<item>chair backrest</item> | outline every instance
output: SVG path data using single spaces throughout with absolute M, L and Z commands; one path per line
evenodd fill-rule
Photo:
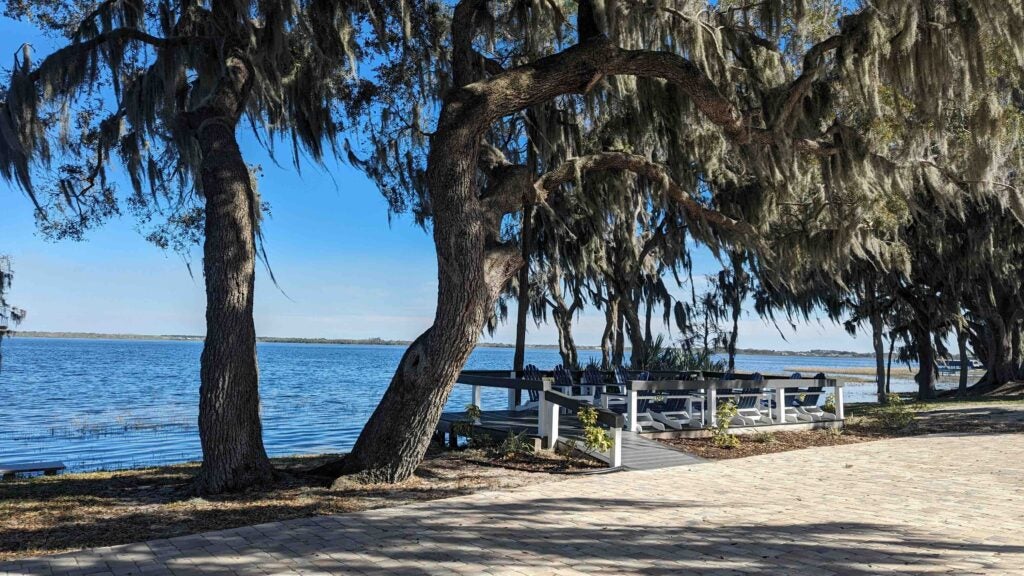
M 686 398 L 677 396 L 675 397 L 671 397 L 666 399 L 664 407 L 664 412 L 682 412 L 686 410 Z
M 533 382 L 542 383 L 543 379 L 541 373 L 535 365 L 529 364 L 524 367 L 523 374 L 523 379 Z M 539 401 L 540 395 L 539 391 L 535 390 L 527 390 L 529 401 L 534 402 Z
M 561 365 L 557 365 L 554 370 L 555 386 L 568 390 L 571 395 L 579 395 L 581 392 L 580 387 L 576 386 L 571 373 Z
M 803 407 L 813 407 L 817 406 L 820 396 L 823 391 L 823 387 L 812 387 L 808 388 L 800 405 Z
M 737 407 L 739 409 L 749 409 L 758 408 L 760 402 L 762 389 L 758 388 L 745 388 L 740 391 L 741 396 L 738 398 Z
M 621 386 L 627 385 L 630 378 L 628 372 L 624 368 L 620 366 L 616 366 L 614 369 L 614 375 L 615 383 Z
M 590 365 L 585 370 L 581 380 L 582 383 L 589 386 L 601 386 L 604 382 L 604 376 L 596 366 Z

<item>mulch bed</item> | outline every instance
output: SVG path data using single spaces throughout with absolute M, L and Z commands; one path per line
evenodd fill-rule
M 816 430 L 796 432 L 772 432 L 738 435 L 741 444 L 732 448 L 715 447 L 711 438 L 691 439 L 664 439 L 660 441 L 682 450 L 707 459 L 732 459 L 815 447 L 840 445 L 907 436 L 942 433 L 988 433 L 992 434 L 1024 432 L 1024 402 L 1018 400 L 985 399 L 981 400 L 958 401 L 954 400 L 928 403 L 908 403 L 907 408 L 913 412 L 913 423 L 897 429 L 885 426 L 882 416 L 883 408 L 877 405 L 849 405 L 846 424 L 841 433 L 827 430 Z

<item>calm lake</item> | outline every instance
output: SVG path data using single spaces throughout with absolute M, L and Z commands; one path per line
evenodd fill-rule
M 201 454 L 197 428 L 200 343 L 182 341 L 15 338 L 4 341 L 3 369 L 0 378 L 0 463 L 61 460 L 73 471 L 126 468 L 199 459 Z M 271 456 L 345 451 L 351 448 L 364 422 L 373 411 L 404 351 L 405 347 L 263 343 L 258 346 L 261 375 L 262 416 L 266 448 Z M 746 372 L 779 373 L 792 366 L 872 366 L 871 358 L 846 358 L 738 355 L 737 369 Z M 505 348 L 479 348 L 472 354 L 467 369 L 510 369 L 514 351 Z M 546 370 L 561 362 L 555 349 L 528 349 L 526 361 Z M 848 402 L 874 401 L 873 382 L 847 387 Z M 506 391 L 483 389 L 483 409 L 504 408 Z M 470 401 L 469 387 L 457 386 L 448 406 L 459 410 Z M 893 384 L 898 391 L 916 390 L 911 381 L 900 381 Z M 581 362 L 600 357 L 597 351 L 581 351 Z

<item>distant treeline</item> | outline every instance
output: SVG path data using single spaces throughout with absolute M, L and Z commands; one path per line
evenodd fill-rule
M 17 331 L 15 335 L 23 337 L 49 338 L 91 339 L 142 340 L 197 341 L 202 341 L 204 337 L 196 335 L 161 335 L 115 334 L 80 332 Z M 409 345 L 412 341 L 377 338 L 359 339 L 329 338 L 271 337 L 258 337 L 257 341 L 274 343 L 326 344 L 349 345 Z M 871 357 L 871 353 L 831 350 L 794 351 L 759 349 L 737 349 L 737 354 L 821 357 Z M 513 348 L 514 344 L 504 343 L 478 343 L 477 347 L 488 348 Z M 556 344 L 536 344 L 527 347 L 537 349 L 558 349 Z M 599 350 L 598 346 L 579 346 L 580 349 Z M 716 350 L 723 353 L 725 350 Z

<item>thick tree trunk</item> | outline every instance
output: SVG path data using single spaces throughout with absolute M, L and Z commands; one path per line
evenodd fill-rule
M 879 314 L 872 314 L 870 319 L 872 328 L 872 340 L 876 366 L 876 394 L 879 403 L 885 403 L 887 391 L 886 382 L 885 348 L 883 338 L 883 332 L 884 326 L 882 318 Z
M 525 365 L 525 342 L 530 304 L 530 283 L 529 265 L 525 264 L 519 269 L 518 280 L 517 308 L 516 339 L 512 370 L 521 371 Z M 531 250 L 534 207 L 530 207 L 524 210 L 521 240 L 521 255 L 525 263 L 529 263 L 529 255 Z M 517 403 L 519 399 L 520 391 L 517 391 Z
M 957 329 L 957 334 L 958 352 L 960 360 L 958 391 L 958 396 L 963 396 L 967 394 L 970 363 L 968 359 L 968 335 L 967 330 L 961 327 Z
M 259 209 L 248 168 L 241 155 L 235 136 L 233 123 L 221 118 L 204 121 L 196 133 L 202 153 L 201 176 L 205 201 L 205 235 L 203 264 L 207 299 L 207 333 L 201 358 L 199 424 L 203 461 L 194 485 L 199 493 L 217 493 L 236 490 L 265 483 L 272 479 L 272 470 L 262 442 L 255 331 L 253 319 L 255 236 Z
M 608 371 L 618 365 L 613 361 L 616 324 L 618 316 L 618 308 L 617 301 L 613 298 L 609 298 L 605 305 L 605 327 L 602 336 L 601 344 L 602 356 L 602 367 Z
M 1019 321 L 1012 331 L 1012 346 L 1011 363 L 1015 370 L 1014 380 L 1024 377 L 1021 370 L 1024 370 L 1024 366 L 1022 366 L 1022 345 L 1021 332 L 1022 328 Z
M 615 366 L 623 366 L 625 350 L 625 336 L 623 327 L 623 323 L 622 299 L 617 301 L 617 310 L 615 336 L 612 361 Z
M 644 337 L 643 327 L 639 315 L 639 304 L 635 301 L 631 299 L 621 301 L 620 308 L 622 312 L 622 317 L 625 322 L 630 342 L 631 350 L 631 359 L 630 364 L 633 369 L 646 369 L 644 365 L 647 361 L 646 344 Z
M 518 249 L 488 246 L 501 230 L 491 230 L 488 221 L 500 226 L 500 218 L 489 218 L 475 187 L 476 164 L 479 152 L 479 136 L 458 127 L 439 128 L 431 139 L 427 178 L 432 195 L 433 231 L 438 263 L 438 301 L 433 325 L 415 341 L 405 353 L 386 392 L 361 433 L 351 453 L 337 466 L 321 468 L 321 472 L 349 473 L 358 471 L 365 480 L 376 482 L 400 482 L 410 477 L 423 458 L 442 411 L 458 376 L 473 349 L 502 287 L 523 263 Z
M 554 309 L 552 315 L 552 317 L 558 333 L 558 340 L 560 355 L 562 359 L 563 366 L 569 369 L 575 369 L 579 367 L 578 353 L 572 332 L 572 324 L 573 316 L 570 311 L 563 309 Z
M 987 349 L 986 373 L 978 383 L 968 389 L 969 394 L 983 394 L 996 389 L 1005 384 L 1014 380 L 1017 374 L 1017 368 L 1014 364 L 1013 357 L 1013 336 L 1008 326 L 1014 326 L 1015 320 L 1007 322 L 1001 317 L 990 317 L 986 319 L 985 326 Z
M 919 363 L 919 370 L 915 377 L 915 380 L 919 387 L 918 398 L 923 400 L 927 399 L 931 399 L 935 397 L 935 367 L 936 359 L 930 331 L 922 328 L 915 331 L 914 337 Z
M 886 400 L 891 392 L 891 370 L 894 353 L 896 338 L 892 331 L 890 331 L 888 356 L 887 361 L 885 379 L 884 395 Z

